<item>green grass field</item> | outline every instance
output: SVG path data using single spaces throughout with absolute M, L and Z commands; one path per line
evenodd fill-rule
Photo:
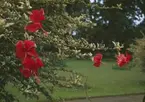
M 115 63 L 111 61 L 103 61 L 106 63 L 101 66 L 102 67 L 97 68 L 92 65 L 93 64 L 91 61 L 83 60 L 72 60 L 67 62 L 67 65 L 69 69 L 72 69 L 85 75 L 86 76 L 88 76 L 88 85 L 92 87 L 88 90 L 89 97 L 90 96 L 95 96 L 114 95 L 125 94 L 136 93 L 145 92 L 145 73 L 142 73 L 140 69 L 141 68 L 134 68 L 130 70 L 114 70 L 112 69 L 112 65 Z M 85 91 L 81 89 L 82 90 L 70 89 L 58 89 L 60 90 L 56 90 L 55 95 L 56 97 L 69 98 L 77 97 L 81 97 L 85 96 Z
M 105 64 L 101 65 L 101 67 L 97 68 L 94 67 L 92 62 L 87 60 L 70 60 L 68 61 L 67 62 L 67 67 L 68 69 L 72 69 L 83 74 L 88 77 L 88 84 L 91 88 L 88 91 L 89 96 L 97 96 L 114 95 L 125 94 L 136 93 L 145 92 L 145 73 L 140 72 L 140 68 L 134 68 L 130 70 L 113 70 L 111 65 L 115 63 L 112 61 L 104 61 Z M 84 97 L 85 95 L 85 91 L 82 89 L 62 89 L 56 88 L 54 94 L 55 97 L 58 98 L 71 98 Z M 45 102 L 45 100 L 42 96 L 38 102 Z M 24 101 L 22 98 L 22 102 L 26 102 L 28 102 L 26 101 Z M 37 102 L 35 101 L 34 100 L 30 102 Z M 28 101 L 29 102 L 31 101 Z

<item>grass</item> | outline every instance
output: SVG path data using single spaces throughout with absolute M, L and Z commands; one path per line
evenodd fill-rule
M 68 69 L 72 69 L 83 74 L 88 77 L 88 81 L 87 84 L 92 87 L 88 90 L 88 95 L 91 96 L 97 96 L 114 95 L 125 94 L 136 93 L 145 92 L 145 73 L 142 73 L 139 68 L 134 68 L 130 70 L 116 70 L 112 69 L 112 65 L 115 63 L 112 61 L 104 61 L 105 64 L 101 65 L 101 67 L 97 68 L 96 68 L 93 66 L 91 61 L 85 60 L 70 60 L 68 61 L 67 62 L 67 67 Z M 76 89 L 56 88 L 55 92 L 54 93 L 55 98 L 70 98 L 85 97 L 85 90 L 81 89 Z M 42 95 L 39 102 L 45 102 L 45 99 Z M 19 97 L 23 99 L 22 100 L 21 102 L 30 102 L 30 100 L 28 101 L 24 100 L 24 98 L 23 97 Z M 31 102 L 36 102 L 36 100 L 32 100 Z
M 97 96 L 114 95 L 125 94 L 136 93 L 145 92 L 145 82 L 144 84 L 145 78 L 145 73 L 142 73 L 139 68 L 134 68 L 130 70 L 118 70 L 112 69 L 112 65 L 115 63 L 112 61 L 104 61 L 105 65 L 104 63 L 100 68 L 96 68 L 93 66 L 91 61 L 85 60 L 72 60 L 67 62 L 67 65 L 69 69 L 72 69 L 83 74 L 88 77 L 88 81 L 87 84 L 92 87 L 88 90 L 89 97 L 90 96 Z M 57 89 L 54 95 L 57 97 L 68 98 L 81 97 L 85 96 L 85 94 L 84 90 L 70 89 Z

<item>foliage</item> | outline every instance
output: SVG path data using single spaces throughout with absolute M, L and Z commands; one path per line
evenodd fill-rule
M 132 65 L 133 63 L 134 67 L 138 67 L 143 69 L 144 72 L 145 70 L 145 53 L 144 55 L 145 49 L 145 37 L 144 37 L 140 39 L 136 39 L 135 42 L 135 44 L 131 44 L 130 47 L 130 49 L 129 49 L 133 54 L 133 58 Z
M 6 90 L 5 86 L 10 85 L 15 87 L 19 89 L 20 93 L 30 98 L 39 98 L 40 93 L 46 96 L 48 100 L 52 102 L 53 100 L 51 96 L 52 90 L 54 86 L 65 87 L 83 86 L 82 79 L 81 75 L 75 72 L 64 69 L 64 65 L 63 60 L 69 57 L 75 57 L 79 56 L 84 57 L 90 57 L 93 55 L 90 53 L 81 54 L 82 49 L 88 50 L 90 49 L 94 51 L 99 49 L 103 50 L 106 49 L 105 44 L 99 44 L 95 45 L 94 43 L 90 43 L 85 39 L 81 37 L 73 36 L 72 34 L 82 28 L 88 29 L 93 27 L 97 24 L 92 23 L 92 21 L 88 20 L 88 16 L 83 12 L 77 15 L 72 15 L 68 10 L 67 12 L 69 6 L 81 3 L 86 7 L 90 6 L 89 0 L 84 0 L 84 2 L 81 0 L 23 0 L 1 0 L 0 3 L 1 10 L 0 11 L 0 49 L 1 47 L 0 54 L 0 71 L 1 69 L 0 76 L 0 101 L 4 101 L 8 102 L 19 101 L 17 96 L 15 96 L 7 90 Z M 23 40 L 26 39 L 30 39 L 36 42 L 37 46 L 37 51 L 42 59 L 45 65 L 40 71 L 40 78 L 41 82 L 39 85 L 35 83 L 34 78 L 25 79 L 19 72 L 19 68 L 21 65 L 17 58 L 16 60 L 15 53 L 15 45 L 18 40 Z M 24 26 L 30 21 L 28 15 L 32 9 L 38 9 L 43 8 L 45 12 L 46 20 L 43 22 L 43 26 L 46 31 L 48 31 L 48 37 L 45 36 L 39 31 L 35 33 L 28 33 L 24 30 Z M 62 72 L 72 73 L 67 77 L 61 76 L 57 73 Z M 108 8 L 103 7 L 107 10 Z M 117 6 L 120 8 L 120 5 Z M 111 7 L 114 8 L 116 7 Z
M 118 41 L 124 43 L 125 43 L 125 47 L 128 47 L 129 44 L 132 43 L 134 38 L 141 38 L 141 36 L 139 33 L 141 29 L 144 29 L 144 24 L 143 22 L 141 27 L 138 27 L 137 23 L 139 23 L 138 21 L 144 20 L 143 15 L 145 14 L 143 8 L 145 4 L 144 0 L 126 0 L 128 1 L 120 0 L 93 0 L 95 1 L 86 8 L 83 9 L 87 11 L 85 12 L 88 16 L 88 21 L 91 21 L 96 24 L 93 28 L 85 28 L 87 29 L 80 28 L 77 35 L 85 38 L 90 42 L 99 43 L 103 41 L 107 46 L 109 46 L 112 40 Z M 100 6 L 101 7 L 105 6 L 108 7 L 114 6 L 119 4 L 122 5 L 122 9 L 99 9 L 96 5 Z
M 52 88 L 55 86 L 64 87 L 72 86 L 76 86 L 76 81 L 74 82 L 68 78 L 56 74 L 60 71 L 68 72 L 74 73 L 71 71 L 65 70 L 62 63 L 64 58 L 75 56 L 81 53 L 78 49 L 84 48 L 85 49 L 97 49 L 96 45 L 92 46 L 92 44 L 90 44 L 83 38 L 79 39 L 72 36 L 72 32 L 76 30 L 79 27 L 90 27 L 94 24 L 90 22 L 83 22 L 86 17 L 84 14 L 78 17 L 72 17 L 66 12 L 66 8 L 67 4 L 75 3 L 75 0 L 70 1 L 66 0 L 61 0 L 57 1 L 53 0 L 30 0 L 32 1 L 26 0 L 1 0 L 0 3 L 0 46 L 1 49 L 0 52 L 0 101 L 11 102 L 15 101 L 19 98 L 17 96 L 13 96 L 13 94 L 6 90 L 5 86 L 9 85 L 9 84 L 19 89 L 20 93 L 28 97 L 35 98 L 39 98 L 39 94 L 41 93 L 46 96 L 48 100 L 52 102 L 53 100 L 51 97 Z M 40 70 L 40 78 L 41 82 L 39 86 L 33 78 L 27 79 L 23 78 L 19 71 L 20 63 L 15 56 L 15 45 L 18 40 L 23 40 L 26 39 L 31 39 L 35 41 L 37 45 L 37 51 L 45 64 L 45 67 Z M 44 27 L 49 33 L 48 37 L 46 37 L 40 32 L 32 33 L 28 33 L 24 31 L 24 27 L 27 23 L 29 19 L 28 17 L 29 11 L 33 9 L 39 9 L 43 7 L 45 11 L 46 19 L 44 23 L 43 21 Z M 78 85 L 80 85 L 80 81 L 78 81 Z

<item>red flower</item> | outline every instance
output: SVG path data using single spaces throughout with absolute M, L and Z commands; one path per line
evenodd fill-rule
M 44 65 L 40 58 L 39 58 L 35 48 L 36 48 L 36 46 L 35 42 L 34 42 L 30 40 L 26 40 L 22 41 L 21 40 L 17 42 L 16 47 L 16 53 L 17 59 L 18 57 L 21 61 L 23 66 L 24 67 L 20 68 L 20 71 L 25 78 L 30 78 L 28 77 L 34 76 L 36 80 L 37 84 L 38 82 L 39 84 L 40 80 L 38 77 L 38 72 L 39 68 L 43 67 Z
M 40 58 L 36 58 L 36 64 L 38 68 L 39 68 L 43 66 L 44 66 L 44 65 L 41 59 Z
M 32 10 L 32 11 L 29 17 L 30 19 L 33 23 L 37 23 L 42 21 L 45 20 L 44 13 L 44 9 L 39 9 L 41 10 Z
M 44 66 L 43 63 L 40 58 L 38 58 L 26 57 L 22 64 L 23 64 L 23 70 L 21 67 L 20 71 L 24 76 L 24 77 L 28 78 L 33 75 L 36 76 L 38 76 L 38 69 Z
M 126 53 L 126 59 L 127 63 L 131 61 L 130 60 L 132 59 L 132 57 L 127 51 Z
M 123 66 L 127 63 L 126 60 L 126 56 L 123 54 L 121 54 L 117 56 L 117 62 L 118 66 L 122 67 Z
M 42 26 L 41 21 L 45 20 L 44 14 L 44 10 L 42 9 L 38 10 L 32 10 L 32 11 L 29 17 L 32 22 L 31 24 L 26 25 L 24 29 L 30 31 L 28 32 L 33 32 L 33 33 L 40 29 L 42 29 L 43 33 L 46 35 L 48 35 L 48 32 L 43 29 Z
M 35 62 L 35 60 L 34 59 L 30 57 L 26 57 L 22 63 L 24 67 L 25 68 L 29 69 L 31 71 L 36 69 Z
M 132 58 L 132 56 L 126 52 L 125 56 L 124 54 L 122 54 L 118 55 L 117 58 L 117 62 L 118 66 L 122 67 L 123 66 L 128 63 L 129 63 Z
M 31 71 L 29 69 L 25 68 L 20 68 L 20 72 L 22 73 L 25 78 L 30 78 L 31 74 Z
M 93 64 L 95 67 L 100 67 L 101 62 L 99 61 Z
M 28 30 L 29 32 L 33 32 L 33 33 L 40 29 L 42 29 L 42 24 L 40 23 L 30 23 L 32 24 L 28 24 L 25 28 L 25 30 Z
M 35 48 L 36 48 L 36 46 L 35 42 L 34 42 L 30 40 L 26 40 L 22 41 L 21 40 L 17 42 L 16 47 L 16 57 L 20 59 L 22 63 L 23 67 L 19 69 L 21 70 L 20 71 L 26 79 L 27 78 L 28 78 L 32 76 L 33 75 L 36 80 L 37 84 L 38 82 L 39 84 L 40 80 L 38 77 L 38 69 L 42 67 L 43 65 L 44 67 L 44 65 L 40 58 L 39 58 Z M 30 32 L 35 32 L 40 29 L 42 29 L 45 35 L 49 34 L 42 28 L 41 20 L 42 22 L 45 19 L 44 14 L 44 10 L 42 9 L 38 10 L 32 10 L 31 14 L 30 14 L 29 18 L 32 22 L 32 23 L 25 26 L 25 30 L 28 30 Z
M 28 57 L 26 56 L 32 56 L 30 57 L 34 56 L 32 57 L 38 57 L 38 55 L 36 51 L 35 50 L 36 45 L 33 41 L 29 40 L 21 41 L 21 40 L 17 42 L 16 47 L 16 57 L 20 59 L 21 61 L 25 59 L 24 58 Z
M 99 67 L 100 66 L 103 55 L 101 53 L 97 53 L 94 57 L 93 59 L 94 63 L 94 66 Z

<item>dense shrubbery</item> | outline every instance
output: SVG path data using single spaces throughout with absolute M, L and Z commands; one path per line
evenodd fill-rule
M 96 49 L 96 45 L 92 46 L 84 39 L 77 39 L 72 36 L 72 32 L 80 26 L 89 27 L 93 24 L 90 22 L 82 22 L 85 16 L 73 17 L 69 16 L 65 10 L 66 5 L 69 3 L 73 3 L 75 0 L 71 1 L 63 0 L 58 1 L 50 0 L 30 0 L 32 1 L 26 0 L 1 0 L 0 3 L 1 10 L 0 11 L 0 68 L 0 101 L 12 102 L 18 98 L 16 97 L 4 88 L 9 84 L 19 89 L 20 93 L 32 98 L 33 97 L 38 97 L 40 92 L 48 98 L 52 102 L 51 95 L 51 91 L 54 86 L 65 87 L 71 87 L 77 84 L 77 83 L 74 84 L 73 80 L 70 80 L 71 77 L 66 78 L 63 76 L 59 76 L 57 73 L 60 71 L 68 72 L 73 73 L 63 68 L 63 59 L 64 59 L 70 56 L 75 56 L 80 53 L 77 48 Z M 44 63 L 44 67 L 39 71 L 39 75 L 41 82 L 39 86 L 36 82 L 35 84 L 34 78 L 25 79 L 21 74 L 19 70 L 21 64 L 17 58 L 16 60 L 15 51 L 15 45 L 18 40 L 23 40 L 26 39 L 30 39 L 36 42 L 37 47 L 37 51 Z M 30 11 L 34 9 L 39 9 L 44 8 L 46 18 L 43 24 L 44 29 L 48 31 L 48 37 L 44 36 L 41 31 L 34 33 L 27 33 L 24 29 L 25 25 L 30 21 L 28 16 Z
M 71 0 L 73 1 L 65 0 L 60 0 L 56 1 L 52 0 L 30 0 L 32 1 L 26 0 L 1 0 L 0 3 L 1 10 L 0 11 L 0 69 L 0 101 L 12 102 L 17 100 L 17 97 L 10 93 L 4 86 L 11 85 L 17 88 L 20 92 L 26 96 L 33 98 L 38 98 L 40 93 L 46 96 L 49 101 L 52 102 L 53 100 L 51 97 L 52 90 L 54 86 L 64 87 L 83 86 L 80 80 L 77 80 L 78 77 L 80 79 L 79 74 L 72 71 L 69 71 L 63 68 L 64 64 L 63 65 L 63 60 L 69 57 L 91 57 L 92 54 L 88 52 L 82 54 L 80 50 L 84 49 L 87 50 L 92 50 L 92 52 L 98 50 L 106 50 L 104 45 L 96 45 L 92 43 L 90 45 L 84 38 L 76 38 L 71 34 L 78 29 L 83 27 L 88 28 L 93 27 L 94 24 L 90 21 L 86 21 L 87 17 L 86 15 L 76 16 L 70 16 L 66 11 L 66 7 L 68 4 L 72 4 L 77 1 L 81 3 L 82 0 Z M 39 85 L 35 82 L 34 77 L 31 77 L 27 79 L 22 76 L 19 70 L 21 66 L 20 61 L 16 58 L 15 53 L 15 47 L 16 43 L 20 40 L 25 40 L 25 39 L 34 41 L 37 46 L 37 51 L 44 63 L 44 67 L 39 71 L 39 75 L 41 82 Z M 24 30 L 25 26 L 29 23 L 29 15 L 31 11 L 37 9 L 41 9 L 39 8 L 43 8 L 45 13 L 45 21 L 43 21 L 43 28 L 48 32 L 48 36 L 46 36 L 40 31 L 33 33 L 27 32 Z M 61 71 L 71 73 L 67 78 L 58 74 Z M 98 58 L 96 57 L 93 64 L 97 64 Z M 101 65 L 102 56 L 99 60 L 99 66 Z M 26 27 L 27 31 L 29 29 Z M 85 5 L 85 2 L 82 3 Z
M 140 39 L 136 39 L 135 42 L 135 44 L 130 45 L 130 49 L 129 49 L 133 54 L 133 58 L 132 65 L 133 63 L 134 67 L 138 67 L 143 69 L 144 72 L 145 70 L 145 37 L 144 37 Z

